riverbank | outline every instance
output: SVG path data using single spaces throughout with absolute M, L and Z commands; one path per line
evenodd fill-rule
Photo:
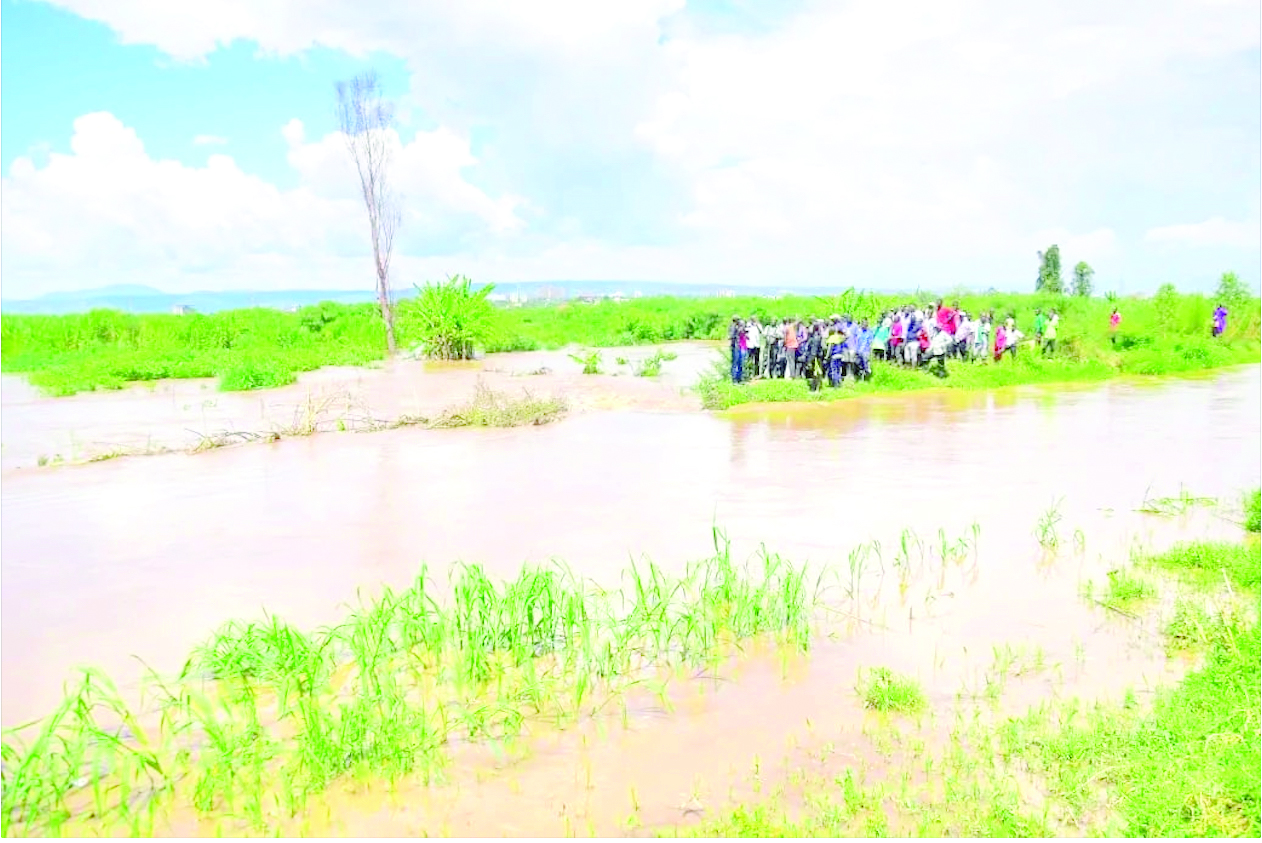
M 261 308 L 202 315 L 138 315 L 104 311 L 65 316 L 0 315 L 0 363 L 5 373 L 22 374 L 47 395 L 64 396 L 86 391 L 120 389 L 130 383 L 174 379 L 215 378 L 220 391 L 245 391 L 273 388 L 293 383 L 300 373 L 331 366 L 370 366 L 385 359 L 382 328 L 374 305 L 321 304 L 291 313 Z M 872 318 L 887 308 L 929 298 L 931 293 L 886 294 L 849 291 L 836 295 L 780 297 L 649 298 L 590 304 L 575 302 L 493 310 L 477 342 L 488 353 L 584 347 L 596 349 L 695 340 L 724 340 L 732 315 L 756 316 L 766 322 L 779 317 L 810 317 L 842 312 Z M 1128 372 L 1167 365 L 1162 349 L 1177 341 L 1195 349 L 1206 338 L 1213 302 L 1205 296 L 1173 294 L 1149 299 L 1117 299 L 994 293 L 954 295 L 967 311 L 1012 315 L 1028 333 L 1035 308 L 1061 312 L 1060 351 L 1066 358 L 1109 361 L 1108 317 L 1114 305 L 1124 313 L 1116 348 L 1135 361 Z M 412 349 L 426 341 L 426 325 L 414 298 L 398 302 L 396 328 L 400 349 Z M 1242 303 L 1229 322 L 1226 344 L 1259 340 L 1257 299 Z
M 838 389 L 825 385 L 817 392 L 811 392 L 805 379 L 761 379 L 735 384 L 719 364 L 699 382 L 697 389 L 706 408 L 721 410 L 745 404 L 792 402 L 829 402 L 865 396 L 928 390 L 982 390 L 1016 386 L 1094 383 L 1130 375 L 1143 376 L 1184 375 L 1258 363 L 1262 357 L 1262 345 L 1253 340 L 1222 341 L 1185 338 L 1165 346 L 1146 347 L 1132 351 L 1105 353 L 1095 358 L 1044 357 L 1028 347 L 1017 356 L 998 361 L 948 361 L 946 378 L 931 375 L 925 368 L 911 369 L 878 361 L 873 362 L 871 379 L 863 382 L 847 381 Z

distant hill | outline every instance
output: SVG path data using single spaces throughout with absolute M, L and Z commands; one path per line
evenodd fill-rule
M 294 308 L 328 301 L 342 303 L 363 303 L 375 301 L 375 293 L 372 289 L 357 290 L 202 291 L 184 294 L 172 294 L 145 285 L 117 285 L 80 291 L 49 293 L 33 299 L 0 301 L 0 311 L 12 314 L 66 314 L 105 308 L 135 313 L 168 313 L 181 306 L 203 313 L 251 307 Z M 734 286 L 656 282 L 622 282 L 569 280 L 546 282 L 512 282 L 495 284 L 494 295 L 531 301 L 548 300 L 557 301 L 584 297 L 673 295 L 692 297 L 725 295 L 772 295 L 787 293 L 827 295 L 838 292 L 845 287 L 822 287 Z M 408 288 L 394 291 L 397 298 L 413 296 L 416 290 Z

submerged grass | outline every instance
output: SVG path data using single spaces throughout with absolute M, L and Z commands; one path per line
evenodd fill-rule
M 1167 551 L 1146 556 L 1143 561 L 1151 567 L 1175 574 L 1185 581 L 1203 587 L 1219 586 L 1225 583 L 1238 590 L 1257 592 L 1262 574 L 1262 548 L 1255 542 L 1242 543 L 1220 542 L 1189 542 L 1177 544 Z
M 554 396 L 537 397 L 525 390 L 521 396 L 512 396 L 498 392 L 480 382 L 476 385 L 474 397 L 466 404 L 450 408 L 434 419 L 421 420 L 421 425 L 433 428 L 471 427 L 515 427 L 529 425 L 543 425 L 559 419 L 567 410 L 566 401 Z
M 870 670 L 861 676 L 857 690 L 866 707 L 878 711 L 911 714 L 921 711 L 926 705 L 927 700 L 924 691 L 914 678 L 898 674 L 885 667 L 878 667 Z
M 412 586 L 358 604 L 343 623 L 308 634 L 274 617 L 255 623 L 229 622 L 193 653 L 179 679 L 146 683 L 149 704 L 133 711 L 102 675 L 89 671 L 50 718 L 3 735 L 3 834 L 153 833 L 173 809 L 231 821 L 227 831 L 266 831 L 292 815 L 336 780 L 440 774 L 449 749 L 459 741 L 509 741 L 534 722 L 563 726 L 616 705 L 626 689 L 660 687 L 679 667 L 711 664 L 744 639 L 767 636 L 806 648 L 816 597 L 804 570 L 767 553 L 751 567 L 734 565 L 726 541 L 716 532 L 716 555 L 673 577 L 651 562 L 632 566 L 621 590 L 599 590 L 560 566 L 530 567 L 510 583 L 495 582 L 476 564 L 455 567 L 449 591 L 440 594 L 424 571 Z
M 1259 560 L 1257 543 L 1189 543 L 1141 560 L 1158 570 L 1178 571 L 1202 592 L 1225 580 L 1249 599 L 1224 602 L 1181 601 L 1165 632 L 1173 649 L 1202 651 L 1204 661 L 1175 685 L 1160 689 L 1146 702 L 1129 693 L 1120 703 L 1068 701 L 1040 705 L 1024 715 L 991 722 L 977 711 L 959 712 L 942 751 L 925 750 L 923 740 L 894 735 L 894 744 L 920 749 L 898 755 L 893 774 L 869 776 L 866 764 L 834 774 L 799 774 L 759 803 L 732 808 L 698 826 L 671 831 L 694 837 L 771 837 L 949 836 L 958 837 L 1100 836 L 1119 837 L 1259 837 L 1262 745 L 1259 723 L 1262 652 L 1256 608 Z
M 283 423 L 274 423 L 266 430 L 194 432 L 199 438 L 186 452 L 195 454 L 254 442 L 271 442 L 329 432 L 372 432 L 409 427 L 440 429 L 471 427 L 514 427 L 549 424 L 564 417 L 570 407 L 563 397 L 555 395 L 537 396 L 524 389 L 519 396 L 497 391 L 479 380 L 468 401 L 446 408 L 434 416 L 405 415 L 392 419 L 377 418 L 366 408 L 357 406 L 347 393 L 308 397 L 304 403 L 295 409 L 291 418 Z M 101 453 L 39 455 L 36 462 L 39 467 L 96 462 L 130 456 L 153 456 L 178 452 L 181 448 L 151 443 L 141 447 L 116 447 Z

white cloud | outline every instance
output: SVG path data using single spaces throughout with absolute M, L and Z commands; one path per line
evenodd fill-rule
M 1256 217 L 1256 103 L 1244 103 L 1237 126 L 1189 129 L 1186 106 L 1204 92 L 1219 93 L 1228 58 L 1259 48 L 1259 8 L 1255 0 L 1078 0 L 1036 5 L 987 0 L 808 2 L 757 33 L 717 35 L 698 25 L 670 26 L 686 16 L 683 0 L 576 0 L 352 3 L 347 0 L 226 0 L 213 4 L 151 0 L 45 0 L 111 26 L 123 42 L 153 44 L 176 58 L 195 60 L 236 39 L 253 40 L 264 52 L 290 54 L 319 45 L 363 55 L 381 49 L 405 59 L 416 81 L 404 106 L 419 107 L 440 127 L 396 143 L 398 184 L 410 203 L 414 232 L 442 232 L 442 245 L 407 246 L 395 265 L 414 271 L 465 271 L 496 280 L 572 277 L 643 277 L 736 282 L 792 277 L 800 282 L 1025 284 L 1040 248 L 1057 241 L 1069 265 L 1080 259 L 1133 277 L 1177 263 L 1149 244 L 1205 244 L 1256 252 L 1257 227 L 1223 220 Z M 70 236 L 69 253 L 94 266 L 89 242 L 124 266 L 123 243 L 144 234 L 165 246 L 134 244 L 131 259 L 171 268 L 200 255 L 265 264 L 276 276 L 298 277 L 279 268 L 360 242 L 356 183 L 337 136 L 310 139 L 296 119 L 282 129 L 301 187 L 285 192 L 256 182 L 221 155 L 194 169 L 138 158 L 138 139 L 97 131 L 92 154 L 54 157 L 46 168 L 21 159 L 5 182 L 5 260 L 70 260 L 49 242 Z M 1221 215 L 1193 233 L 1177 225 L 1124 244 L 1122 233 L 1178 206 Z M 467 130 L 474 125 L 494 128 L 494 191 L 479 189 Z M 588 234 L 598 203 L 608 215 L 644 214 L 620 242 Z M 79 182 L 123 191 L 120 203 L 52 177 L 73 167 Z M 145 176 L 117 186 L 108 170 L 119 155 Z M 651 178 L 666 198 L 634 206 L 628 199 Z M 165 166 L 190 189 L 173 195 L 155 175 Z M 51 222 L 68 213 L 86 233 L 67 235 Z M 251 198 L 237 202 L 222 197 L 231 189 Z M 633 234 L 651 226 L 657 238 Z
M 1260 241 L 1260 228 L 1258 222 L 1230 222 L 1219 215 L 1200 223 L 1190 224 L 1179 224 L 1155 228 L 1147 231 L 1146 240 L 1157 243 L 1198 247 L 1228 246 L 1242 249 L 1257 248 Z
M 194 137 L 193 141 L 194 145 L 202 146 L 213 145 L 227 145 L 228 139 L 217 135 L 199 134 Z
M 201 168 L 149 157 L 138 135 L 109 113 L 85 114 L 75 121 L 70 154 L 53 153 L 42 168 L 26 157 L 17 158 L 3 180 L 3 254 L 6 295 L 12 298 L 58 288 L 93 286 L 104 276 L 114 281 L 161 277 L 176 290 L 200 287 L 284 286 L 305 285 L 312 276 L 312 265 L 337 266 L 345 273 L 349 264 L 330 259 L 368 251 L 355 175 L 340 134 L 304 144 L 300 124 L 290 123 L 283 129 L 301 184 L 287 191 L 242 171 L 230 156 L 212 153 Z M 461 179 L 460 170 L 473 162 L 466 142 L 441 129 L 401 144 L 395 136 L 397 186 L 405 201 L 405 228 L 415 220 L 441 216 L 463 220 L 467 230 L 509 231 L 518 226 L 513 197 L 493 199 Z M 362 259 L 348 274 L 361 273 L 368 262 Z

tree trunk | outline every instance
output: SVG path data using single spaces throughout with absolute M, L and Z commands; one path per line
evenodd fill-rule
M 393 309 L 389 294 L 388 279 L 378 278 L 378 295 L 382 318 L 385 326 L 388 357 L 394 357 L 397 351 L 396 339 L 394 328 Z

